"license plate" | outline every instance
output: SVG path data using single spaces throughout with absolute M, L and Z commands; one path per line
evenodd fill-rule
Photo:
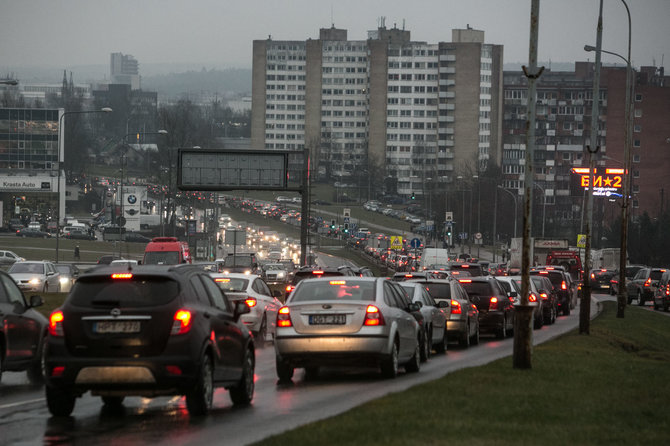
M 309 320 L 310 325 L 342 325 L 346 323 L 346 315 L 342 314 L 332 314 L 328 315 L 310 315 Z
M 140 330 L 140 321 L 99 321 L 94 324 L 93 329 L 94 333 L 138 333 Z

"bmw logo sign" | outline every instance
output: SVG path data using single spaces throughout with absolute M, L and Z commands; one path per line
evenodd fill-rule
M 133 204 L 135 204 L 137 201 L 137 197 L 134 195 L 128 195 L 127 199 L 128 203 Z

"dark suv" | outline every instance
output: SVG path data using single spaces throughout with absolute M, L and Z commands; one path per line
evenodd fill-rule
M 102 266 L 79 277 L 63 305 L 50 315 L 49 334 L 45 358 L 46 396 L 49 411 L 55 416 L 69 416 L 74 408 L 76 398 L 88 391 L 101 397 L 106 405 L 121 405 L 125 396 L 153 397 L 167 395 L 185 395 L 187 409 L 191 415 L 205 415 L 212 406 L 214 387 L 228 388 L 233 403 L 243 405 L 251 401 L 254 390 L 255 348 L 250 333 L 239 320 L 241 314 L 250 312 L 244 300 L 233 305 L 205 271 L 189 266 L 158 266 L 150 265 L 121 270 L 113 267 Z
M 572 308 L 574 308 L 576 304 L 577 294 L 574 283 L 571 278 L 570 274 L 565 271 L 562 267 L 558 266 L 554 267 L 550 266 L 538 267 L 530 269 L 530 275 L 542 275 L 549 278 L 549 279 L 556 289 L 558 296 L 558 310 L 564 315 L 569 315 Z
M 479 324 L 480 330 L 494 333 L 499 338 L 505 338 L 514 330 L 514 307 L 506 292 L 497 280 L 491 276 L 485 277 L 482 276 L 469 278 L 459 279 L 460 284 L 465 290 L 473 303 L 479 311 Z
M 646 267 L 639 270 L 633 278 L 626 284 L 628 304 L 631 304 L 633 299 L 637 299 L 640 306 L 644 305 L 647 300 L 652 301 L 661 278 L 666 269 L 662 268 L 650 268 Z

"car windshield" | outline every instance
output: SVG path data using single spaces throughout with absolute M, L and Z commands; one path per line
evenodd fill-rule
M 415 286 L 402 285 L 401 283 L 401 286 L 409 296 L 412 300 L 414 298 L 415 290 L 416 289 Z
M 35 263 L 19 262 L 21 263 L 16 263 L 10 268 L 9 273 L 25 273 L 40 274 L 44 274 L 44 265 L 39 263 Z
M 151 277 L 135 276 L 130 279 L 113 279 L 109 277 L 95 277 L 81 278 L 76 282 L 69 298 L 69 303 L 78 306 L 131 307 L 140 307 L 162 305 L 172 301 L 179 293 L 179 284 L 174 280 L 164 277 Z
M 426 287 L 430 295 L 435 299 L 452 299 L 451 290 L 451 285 L 447 283 L 445 284 L 439 284 L 434 283 L 430 284 L 427 284 Z
M 172 265 L 180 263 L 180 254 L 176 251 L 165 251 L 161 252 L 157 251 L 153 251 L 147 252 L 145 254 L 144 264 L 165 264 Z
M 660 280 L 662 275 L 665 270 L 652 270 L 650 274 L 650 278 L 653 280 Z
M 285 266 L 281 264 L 267 264 L 264 266 L 264 270 L 268 271 L 269 270 L 285 270 Z
M 351 301 L 375 301 L 375 284 L 371 281 L 357 281 L 338 279 L 334 279 L 329 281 L 305 281 L 298 287 L 290 299 L 290 302 L 297 302 L 327 300 L 331 300 L 340 301 L 344 300 Z
M 225 292 L 242 292 L 246 290 L 249 281 L 247 279 L 235 278 L 214 278 L 216 284 Z

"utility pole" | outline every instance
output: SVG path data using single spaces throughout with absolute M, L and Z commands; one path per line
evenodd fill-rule
M 525 165 L 524 184 L 524 208 L 522 262 L 521 267 L 522 277 L 520 302 L 515 307 L 515 318 L 513 356 L 513 367 L 517 369 L 532 369 L 531 359 L 532 353 L 532 329 L 531 324 L 533 307 L 529 304 L 530 276 L 530 250 L 532 215 L 532 200 L 534 177 L 533 158 L 535 143 L 536 83 L 544 68 L 537 69 L 537 58 L 539 23 L 539 0 L 531 0 L 529 57 L 529 67 L 523 67 L 524 73 L 528 80 Z
M 589 185 L 586 209 L 587 212 L 586 225 L 585 261 L 582 294 L 580 305 L 579 322 L 579 334 L 590 334 L 590 313 L 591 291 L 591 258 L 593 211 L 593 191 L 595 160 L 593 155 L 598 151 L 598 124 L 600 91 L 600 72 L 602 37 L 602 20 L 603 0 L 600 0 L 599 13 L 597 27 L 596 50 L 594 79 L 593 84 L 590 145 L 587 148 L 589 155 Z

